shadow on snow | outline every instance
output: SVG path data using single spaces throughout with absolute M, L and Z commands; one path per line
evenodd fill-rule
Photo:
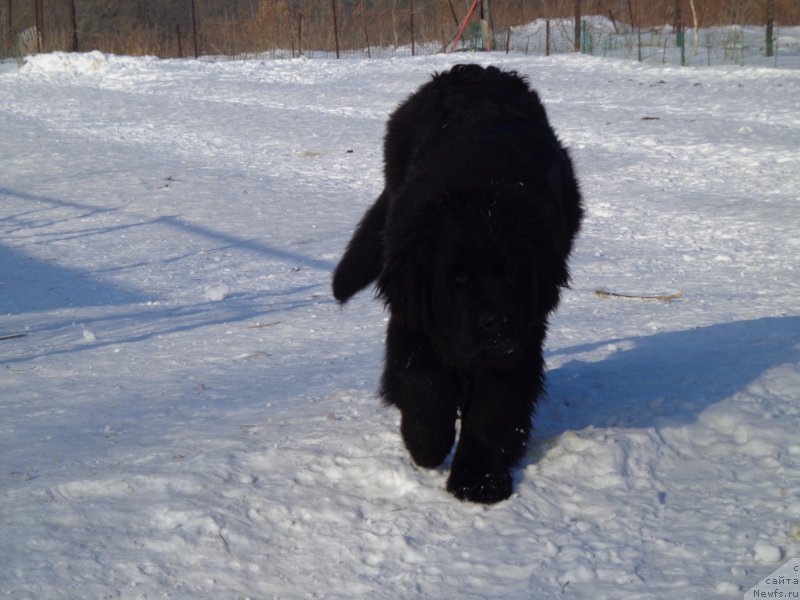
M 624 348 L 599 361 L 570 360 L 547 374 L 549 397 L 541 403 L 534 421 L 534 437 L 540 439 L 558 435 L 568 430 L 611 426 L 645 428 L 680 425 L 692 422 L 710 406 L 743 391 L 752 383 L 771 369 L 782 365 L 800 362 L 800 316 L 784 316 L 733 322 L 613 341 L 615 346 Z M 571 355 L 608 346 L 607 342 L 565 348 L 553 352 L 548 356 Z

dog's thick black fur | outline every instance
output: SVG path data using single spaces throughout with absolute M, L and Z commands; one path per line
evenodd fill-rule
M 567 260 L 582 217 L 581 198 L 569 156 L 556 138 L 538 96 L 517 73 L 474 65 L 460 65 L 435 75 L 389 117 L 385 139 L 385 189 L 359 223 L 333 278 L 333 294 L 342 303 L 373 281 L 390 312 L 381 393 L 386 402 L 400 408 L 402 437 L 414 461 L 423 467 L 435 468 L 447 458 L 455 440 L 455 420 L 461 415 L 461 432 L 446 488 L 459 499 L 488 503 L 504 500 L 513 492 L 510 470 L 526 451 L 533 410 L 543 387 L 543 346 L 549 313 L 559 304 L 560 288 L 568 284 Z

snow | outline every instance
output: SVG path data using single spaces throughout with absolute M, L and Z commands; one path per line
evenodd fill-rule
M 797 232 L 800 146 L 800 71 L 750 67 L 676 68 L 571 55 L 545 58 L 498 54 L 375 60 L 191 61 L 117 57 L 96 53 L 43 55 L 0 67 L 0 335 L 27 334 L 0 340 L 0 593 L 15 598 L 412 598 L 736 598 L 800 551 L 800 237 Z M 381 142 L 386 115 L 432 72 L 466 59 L 518 69 L 538 88 L 557 132 L 573 154 L 589 212 L 572 263 L 573 283 L 552 323 L 547 349 L 549 395 L 538 411 L 530 452 L 518 468 L 513 498 L 491 507 L 460 503 L 444 491 L 446 469 L 427 471 L 413 467 L 398 435 L 398 415 L 376 398 L 386 314 L 367 292 L 340 309 L 329 292 L 330 276 L 356 221 L 381 189 Z M 595 289 L 639 295 L 684 293 L 671 303 L 600 298 Z

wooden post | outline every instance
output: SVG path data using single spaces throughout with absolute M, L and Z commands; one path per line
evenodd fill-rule
M 340 57 L 339 41 L 338 34 L 337 11 L 336 10 L 336 0 L 331 0 L 333 20 L 334 37 L 335 41 L 336 58 L 339 59 Z
M 410 0 L 409 5 L 410 19 L 411 41 L 412 57 L 415 56 L 415 37 L 414 14 L 414 4 L 413 0 Z
M 773 32 L 775 16 L 776 4 L 776 0 L 767 0 L 767 11 L 766 34 L 766 56 L 769 57 L 773 56 L 774 52 Z
M 179 58 L 183 58 L 182 38 L 181 31 L 181 26 L 179 22 L 176 26 L 176 31 L 178 46 L 178 54 Z
M 681 66 L 685 66 L 686 63 L 685 58 L 685 34 L 681 10 L 681 0 L 675 0 L 676 41 L 681 53 L 681 57 L 680 61 Z
M 642 60 L 641 43 L 641 28 L 637 24 L 636 12 L 635 12 L 633 4 L 633 0 L 628 0 L 628 4 L 630 19 L 631 27 L 632 31 L 637 31 L 637 41 L 638 61 L 641 62 Z
M 364 4 L 364 0 L 361 0 L 361 10 L 362 24 L 364 33 L 368 59 L 372 58 L 371 57 L 371 51 L 366 18 L 366 14 Z
M 34 12 L 36 43 L 37 53 L 41 53 L 42 49 L 42 44 L 43 40 L 42 35 L 42 17 L 40 5 L 40 0 L 34 0 Z
M 298 10 L 297 13 L 297 22 L 298 24 L 297 31 L 298 57 L 302 57 L 302 29 L 303 13 Z
M 71 17 L 72 33 L 72 52 L 79 52 L 79 44 L 78 39 L 77 24 L 76 5 L 75 0 L 69 0 L 69 5 Z
M 7 40 L 6 47 L 11 49 L 14 45 L 13 15 L 12 8 L 13 10 L 13 4 L 12 0 L 7 0 L 7 26 L 6 30 Z
M 192 20 L 193 38 L 194 52 L 195 60 L 199 58 L 198 40 L 196 18 L 196 11 L 195 0 L 191 0 L 191 14 Z
M 574 17 L 575 21 L 574 28 L 574 52 L 581 52 L 581 40 L 582 36 L 581 23 L 581 0 L 574 0 Z
M 547 19 L 546 22 L 546 56 L 549 56 L 551 52 L 551 32 L 550 19 Z

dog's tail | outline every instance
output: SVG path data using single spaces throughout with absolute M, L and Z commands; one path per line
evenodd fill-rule
M 383 263 L 383 233 L 388 207 L 387 194 L 385 190 L 367 211 L 358 225 L 349 243 L 345 252 L 334 273 L 332 286 L 334 296 L 340 303 L 344 303 L 356 293 L 377 279 L 381 271 Z

